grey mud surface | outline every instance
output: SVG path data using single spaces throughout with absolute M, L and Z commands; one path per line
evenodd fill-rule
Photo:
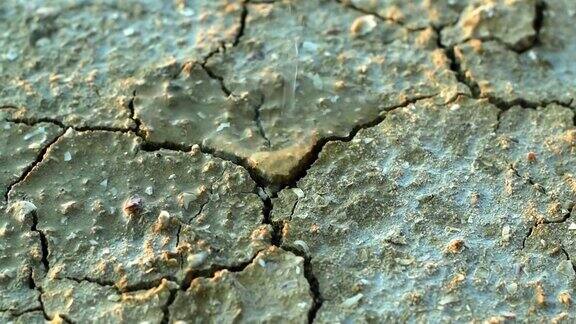
M 28 323 L 57 322 L 243 323 L 486 322 L 575 322 L 576 267 L 576 67 L 576 2 L 569 0 L 275 0 L 156 1 L 142 0 L 6 0 L 0 7 L 0 322 Z

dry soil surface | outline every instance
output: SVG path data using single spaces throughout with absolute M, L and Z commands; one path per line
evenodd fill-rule
M 467 322 L 575 322 L 576 254 L 576 0 L 164 0 L 5 0 L 0 2 L 0 315 L 0 322 L 31 323 L 139 322 L 160 323 L 286 323 Z

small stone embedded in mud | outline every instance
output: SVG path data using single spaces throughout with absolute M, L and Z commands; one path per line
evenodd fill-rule
M 345 308 L 349 308 L 357 306 L 357 305 L 364 296 L 360 293 L 361 294 L 358 294 L 345 300 L 342 304 L 343 307 Z
M 170 213 L 164 210 L 161 210 L 159 214 L 157 220 L 155 231 L 158 232 L 168 229 L 174 219 L 170 214 Z
M 569 306 L 572 304 L 572 298 L 569 292 L 561 292 L 558 296 L 558 300 L 563 304 Z
M 373 15 L 368 15 L 360 17 L 355 19 L 350 27 L 350 33 L 354 36 L 363 36 L 371 32 L 376 28 L 377 24 L 377 18 Z
M 64 214 L 65 215 L 70 213 L 70 211 L 76 208 L 77 208 L 77 202 L 75 201 L 69 201 L 60 205 L 62 214 Z
M 123 209 L 126 216 L 131 217 L 137 216 L 139 213 L 143 211 L 144 207 L 144 201 L 141 197 L 136 195 L 129 198 L 124 202 Z
M 501 236 L 502 234 L 502 241 L 504 242 L 508 242 L 510 241 L 511 233 L 511 229 L 509 225 L 507 224 L 503 226 L 502 229 Z
M 108 179 L 105 179 L 101 181 L 100 184 L 103 188 L 107 188 L 108 186 Z
M 187 257 L 188 266 L 192 268 L 196 268 L 200 266 L 204 263 L 208 256 L 208 252 L 200 252 L 196 254 L 192 254 Z
M 455 239 L 451 241 L 446 245 L 445 251 L 453 254 L 460 253 L 463 249 L 465 247 L 464 240 L 460 239 Z
M 181 207 L 187 210 L 188 210 L 189 207 L 191 202 L 196 200 L 197 196 L 198 195 L 191 193 L 187 192 L 183 192 L 179 194 L 178 199 Z
M 13 218 L 19 223 L 28 225 L 29 227 L 33 223 L 35 216 L 34 216 L 37 211 L 37 207 L 33 203 L 26 201 L 17 201 L 8 206 L 8 212 L 12 214 Z

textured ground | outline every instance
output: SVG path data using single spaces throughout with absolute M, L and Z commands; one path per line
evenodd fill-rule
M 149 322 L 153 323 L 314 322 L 575 322 L 573 298 L 576 281 L 576 167 L 576 29 L 576 2 L 572 0 L 264 0 L 164 1 L 140 0 L 5 0 L 0 6 L 0 322 Z

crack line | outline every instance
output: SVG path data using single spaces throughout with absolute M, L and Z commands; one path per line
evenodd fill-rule
M 315 143 L 310 151 L 302 159 L 299 166 L 291 177 L 291 180 L 277 184 L 280 188 L 276 191 L 279 191 L 285 188 L 294 188 L 299 180 L 306 176 L 308 171 L 316 161 L 326 144 L 333 142 L 351 142 L 360 130 L 374 127 L 384 121 L 386 114 L 396 109 L 404 108 L 419 101 L 432 98 L 437 96 L 437 94 L 431 95 L 423 95 L 405 101 L 397 105 L 385 108 L 373 119 L 364 123 L 358 124 L 354 126 L 347 136 L 331 136 L 322 138 Z
M 241 39 L 244 35 L 245 31 L 247 18 L 248 14 L 248 1 L 244 1 L 242 4 L 242 9 L 240 19 L 240 24 L 238 32 L 232 44 L 233 47 L 239 45 Z
M 18 124 L 22 124 L 33 127 L 41 123 L 49 123 L 64 129 L 72 129 L 76 131 L 82 132 L 89 131 L 102 131 L 117 132 L 126 133 L 134 131 L 129 128 L 123 128 L 103 126 L 78 126 L 68 125 L 56 119 L 45 117 L 41 118 L 5 118 L 5 121 L 8 122 Z
M 38 233 L 40 241 L 41 249 L 42 253 L 41 262 L 43 265 L 45 271 L 48 272 L 50 269 L 49 261 L 48 257 L 50 253 L 49 252 L 49 247 L 47 238 L 44 232 L 41 230 L 37 228 L 38 222 L 38 217 L 36 212 L 35 210 L 32 214 L 33 218 L 33 223 L 31 227 L 31 231 L 36 232 Z
M 294 173 L 285 181 L 277 183 L 270 183 L 261 176 L 258 169 L 250 165 L 247 158 L 240 157 L 232 153 L 228 152 L 222 151 L 199 144 L 189 145 L 176 143 L 167 141 L 163 142 L 155 142 L 147 140 L 141 132 L 137 132 L 133 129 L 112 129 L 88 127 L 68 127 L 80 132 L 89 131 L 107 131 L 114 132 L 131 133 L 141 138 L 142 142 L 140 149 L 144 151 L 151 152 L 164 149 L 189 153 L 194 145 L 198 145 L 201 152 L 230 162 L 245 169 L 249 174 L 252 179 L 258 186 L 271 189 L 273 194 L 285 188 L 294 187 L 297 182 L 306 175 L 309 168 L 314 164 L 323 148 L 327 143 L 335 141 L 344 142 L 348 142 L 352 140 L 361 129 L 373 127 L 382 122 L 386 113 L 396 109 L 405 107 L 418 101 L 435 97 L 437 94 L 416 97 L 393 106 L 383 108 L 381 113 L 372 120 L 354 126 L 347 136 L 330 136 L 322 138 L 316 142 L 308 153 L 304 155 Z M 51 122 L 61 127 L 66 126 L 54 120 L 43 120 L 38 122 Z M 20 121 L 26 123 L 26 119 Z
M 37 156 L 35 160 L 26 167 L 21 175 L 16 180 L 9 184 L 4 197 L 6 202 L 8 202 L 10 193 L 14 187 L 25 179 L 37 165 L 43 161 L 50 147 L 51 147 L 66 133 L 63 131 L 56 136 L 41 149 Z
M 208 75 L 211 78 L 219 82 L 222 91 L 228 97 L 232 95 L 232 91 L 225 85 L 224 79 L 223 77 L 216 74 L 205 64 L 200 65 Z
M 140 291 L 144 291 L 156 288 L 161 285 L 164 280 L 172 282 L 178 282 L 177 278 L 170 276 L 164 276 L 160 278 L 149 281 L 140 282 L 135 284 L 129 285 L 123 287 L 119 287 L 116 283 L 112 281 L 93 278 L 87 276 L 80 278 L 69 276 L 60 278 L 58 277 L 52 279 L 59 280 L 70 280 L 79 283 L 86 282 L 98 285 L 99 286 L 114 289 L 118 294 L 131 293 Z
M 562 219 L 556 220 L 550 220 L 544 219 L 536 220 L 529 229 L 527 233 L 524 237 L 522 243 L 521 249 L 525 249 L 525 244 L 527 240 L 532 234 L 535 228 L 540 225 L 553 224 L 558 224 L 566 222 L 571 216 L 572 212 L 569 212 L 564 215 L 563 215 Z
M 510 168 L 517 177 L 523 180 L 533 188 L 539 192 L 545 195 L 549 196 L 546 189 L 541 185 L 540 184 L 535 182 L 532 178 L 526 175 L 527 176 L 522 176 L 519 172 L 515 167 L 513 163 L 508 163 Z
M 566 259 L 570 262 L 574 271 L 576 272 L 576 264 L 571 260 L 570 256 L 566 250 L 563 244 L 560 245 L 561 252 L 565 255 Z
M 514 51 L 520 54 L 528 51 L 540 45 L 541 45 L 541 30 L 543 26 L 544 18 L 544 12 L 546 9 L 546 3 L 543 1 L 537 1 L 534 8 L 535 12 L 534 20 L 532 25 L 535 32 L 534 40 L 531 45 L 524 49 L 520 51 Z
M 46 311 L 42 297 L 44 293 L 43 289 L 42 287 L 37 285 L 35 281 L 32 273 L 30 273 L 28 283 L 29 281 L 30 288 L 38 291 L 39 292 L 38 297 L 38 299 L 40 306 L 38 310 L 41 310 L 45 319 L 49 322 L 53 319 L 49 317 L 47 312 Z
M 160 323 L 163 324 L 168 324 L 170 321 L 170 307 L 174 302 L 176 298 L 177 292 L 177 290 L 170 289 L 169 292 L 170 294 L 168 298 L 166 303 L 162 306 L 162 311 L 163 315 Z
M 87 282 L 91 283 L 96 284 L 102 287 L 115 287 L 115 283 L 111 281 L 109 281 L 93 278 L 87 276 L 80 278 L 79 278 L 68 276 L 61 278 L 54 278 L 58 280 L 60 280 L 65 279 L 73 281 L 77 283 Z
M 137 94 L 136 90 L 133 90 L 131 99 L 130 100 L 128 104 L 128 108 L 130 113 L 130 119 L 134 122 L 135 126 L 133 130 L 136 134 L 141 132 L 141 121 L 140 119 L 136 117 L 134 104 Z
M 313 303 L 308 313 L 308 322 L 309 324 L 313 323 L 316 317 L 319 310 L 322 306 L 324 299 L 320 290 L 319 282 L 313 270 L 312 263 L 312 258 L 302 251 L 288 246 L 282 246 L 283 249 L 303 258 L 304 260 L 304 275 L 310 287 L 310 291 L 313 299 Z
M 272 229 L 271 238 L 271 245 L 275 246 L 280 247 L 282 234 L 278 230 L 277 226 L 271 222 L 271 213 L 274 207 L 272 201 L 270 197 L 263 188 L 257 186 L 256 190 L 258 191 L 257 193 L 263 204 L 262 212 L 263 214 L 263 224 L 269 225 Z
M 526 109 L 535 109 L 539 107 L 545 107 L 549 105 L 554 104 L 565 107 L 570 108 L 575 99 L 573 98 L 566 102 L 558 100 L 545 100 L 537 102 L 527 100 L 523 98 L 517 98 L 509 101 L 487 94 L 483 94 L 477 82 L 473 80 L 471 76 L 462 68 L 461 63 L 456 54 L 458 44 L 448 47 L 442 44 L 441 35 L 442 28 L 435 28 L 437 36 L 437 47 L 444 50 L 446 56 L 450 62 L 450 69 L 455 75 L 458 82 L 466 86 L 470 91 L 472 99 L 486 99 L 491 104 L 504 111 L 508 110 L 514 106 L 519 106 Z
M 254 115 L 254 121 L 256 125 L 260 135 L 266 141 L 268 149 L 269 148 L 271 147 L 271 143 L 269 138 L 267 137 L 264 126 L 263 127 L 261 116 L 261 109 L 265 101 L 265 97 L 262 93 L 261 101 L 260 102 L 254 106 L 255 110 Z
M 253 263 L 258 254 L 266 248 L 264 248 L 255 252 L 253 256 L 248 260 L 235 265 L 226 266 L 222 265 L 213 264 L 208 268 L 199 270 L 189 269 L 186 274 L 185 277 L 180 286 L 180 290 L 185 291 L 191 286 L 192 281 L 198 278 L 213 278 L 217 272 L 221 271 L 226 270 L 232 273 L 236 273 L 244 271 L 246 267 Z
M 4 110 L 17 109 L 15 110 L 21 109 L 14 105 L 2 105 L 1 107 L 0 105 L 0 110 Z
M 395 24 L 411 32 L 421 31 L 434 26 L 428 26 L 416 28 L 406 26 L 404 22 L 387 17 L 382 16 L 379 14 L 359 7 L 355 5 L 349 0 L 333 0 L 346 8 L 349 8 L 365 15 L 371 15 L 383 21 Z
M 222 43 L 218 47 L 208 53 L 203 59 L 200 65 L 209 76 L 211 78 L 219 82 L 221 89 L 227 97 L 233 94 L 233 93 L 226 85 L 222 76 L 218 75 L 208 67 L 208 61 L 215 55 L 220 54 L 224 54 L 226 51 L 226 44 Z M 248 5 L 249 1 L 244 1 L 242 4 L 242 8 L 240 16 L 240 25 L 232 43 L 232 47 L 238 46 L 245 33 L 248 13 Z

